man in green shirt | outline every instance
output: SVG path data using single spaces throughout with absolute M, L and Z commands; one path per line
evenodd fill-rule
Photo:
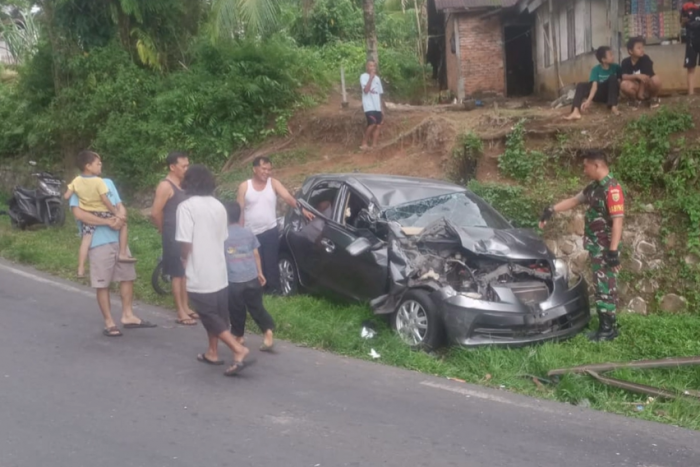
M 614 115 L 619 115 L 618 102 L 620 87 L 621 69 L 619 65 L 614 62 L 614 57 L 610 48 L 606 46 L 601 46 L 596 50 L 596 54 L 599 64 L 592 68 L 589 82 L 585 83 L 580 83 L 577 85 L 571 113 L 564 119 L 569 120 L 578 120 L 582 117 L 581 112 L 585 112 L 590 106 L 592 102 L 607 103 L 607 105 Z

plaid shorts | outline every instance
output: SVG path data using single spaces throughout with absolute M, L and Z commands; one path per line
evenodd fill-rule
M 81 231 L 82 236 L 91 235 L 95 233 L 96 226 L 87 224 L 82 222 L 82 233 Z M 108 219 L 114 217 L 114 216 L 111 212 L 107 212 L 91 211 L 90 214 L 94 215 L 101 218 Z

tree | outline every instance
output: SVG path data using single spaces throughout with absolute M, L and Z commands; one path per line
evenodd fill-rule
M 213 40 L 230 39 L 244 35 L 263 36 L 267 33 L 274 31 L 279 15 L 279 6 L 277 0 L 211 0 L 211 35 Z
M 372 60 L 378 64 L 377 39 L 375 23 L 374 0 L 363 0 L 363 12 L 365 28 L 365 39 L 367 50 L 367 60 Z

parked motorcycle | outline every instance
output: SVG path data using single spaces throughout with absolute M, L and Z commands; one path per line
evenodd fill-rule
M 36 224 L 43 224 L 47 226 L 62 226 L 65 221 L 65 212 L 62 200 L 62 190 L 63 180 L 47 172 L 38 172 L 31 175 L 37 179 L 38 189 L 29 189 L 18 186 L 13 189 L 12 198 L 8 201 L 9 208 L 8 212 L 13 226 L 22 230 Z M 35 166 L 36 162 L 30 161 L 31 165 Z

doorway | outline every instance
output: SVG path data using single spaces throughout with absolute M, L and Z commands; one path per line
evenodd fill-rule
M 532 35 L 533 29 L 532 25 L 520 25 L 505 26 L 504 30 L 506 85 L 507 97 L 530 96 L 534 91 L 534 80 L 533 39 Z

